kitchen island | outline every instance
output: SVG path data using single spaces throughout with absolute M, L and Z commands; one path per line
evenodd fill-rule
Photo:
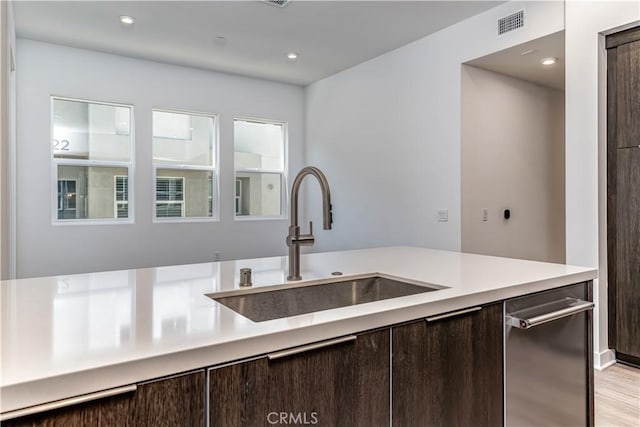
M 235 397 L 219 395 L 247 384 L 250 365 L 236 377 L 218 379 L 227 386 L 218 391 L 210 375 L 223 371 L 210 368 L 234 366 L 231 362 L 261 360 L 280 351 L 338 338 L 342 344 L 357 336 L 353 363 L 358 363 L 358 354 L 368 348 L 383 356 L 372 361 L 354 381 L 373 381 L 387 384 L 387 391 L 376 397 L 381 403 L 397 390 L 389 386 L 391 374 L 399 374 L 388 365 L 395 335 L 388 327 L 448 313 L 483 308 L 481 316 L 495 315 L 481 324 L 503 320 L 501 301 L 591 280 L 597 277 L 596 269 L 409 247 L 382 248 L 303 255 L 301 261 L 302 281 L 286 283 L 287 257 L 277 257 L 16 280 L 1 282 L 2 312 L 2 355 L 1 412 L 5 419 L 40 411 L 41 405 L 72 398 L 78 403 L 134 391 L 157 379 L 185 378 L 190 372 L 201 370 L 194 385 L 180 385 L 178 390 L 207 388 L 201 399 L 204 403 L 188 411 L 210 410 L 231 411 L 225 400 L 233 401 Z M 340 280 L 379 275 L 442 288 L 436 291 L 254 323 L 204 294 L 228 295 L 270 289 L 294 287 L 336 281 L 335 272 L 341 272 Z M 240 268 L 252 268 L 253 286 L 247 289 L 239 287 Z M 501 322 L 498 330 L 487 331 L 502 352 Z M 257 415 L 263 424 L 272 422 L 266 418 L 274 408 L 264 408 L 265 413 Z M 367 379 L 370 373 L 387 370 L 387 374 Z M 454 336 L 445 331 L 436 331 L 443 338 Z M 311 424 L 314 419 L 311 412 L 303 414 Z M 386 345 L 384 354 L 380 352 L 379 345 Z M 407 330 L 408 341 L 415 331 Z M 367 414 L 376 408 L 362 408 Z M 321 419 L 329 414 L 315 413 Z M 282 376 L 294 368 L 277 373 Z M 475 349 L 484 355 L 487 349 Z

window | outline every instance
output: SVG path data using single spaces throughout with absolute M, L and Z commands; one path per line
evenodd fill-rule
M 285 203 L 285 175 L 286 165 L 285 158 L 286 124 L 274 122 L 237 119 L 234 122 L 235 166 L 235 209 L 236 217 L 282 217 Z
M 156 217 L 184 217 L 184 177 L 158 177 L 156 180 Z
M 67 222 L 91 222 L 96 220 L 123 221 L 131 218 L 128 185 L 133 166 L 132 157 L 133 144 L 132 129 L 132 106 L 91 101 L 52 97 L 52 138 L 51 145 L 54 179 L 53 221 L 58 223 Z M 118 184 L 125 185 L 118 189 Z
M 58 218 L 66 219 L 76 218 L 76 180 L 58 180 Z
M 155 219 L 160 220 L 190 218 L 201 219 L 215 219 L 217 214 L 216 206 L 217 200 L 217 172 L 216 168 L 217 138 L 215 127 L 215 116 L 192 113 L 172 111 L 153 110 L 153 157 L 155 176 Z
M 128 218 L 128 176 L 115 176 L 115 183 L 114 187 L 115 189 L 114 204 L 115 214 L 116 218 Z
M 240 178 L 236 178 L 235 183 L 235 214 L 237 215 L 241 215 L 243 210 L 242 201 L 242 179 Z

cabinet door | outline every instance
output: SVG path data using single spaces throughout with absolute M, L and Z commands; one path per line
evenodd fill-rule
M 607 183 L 608 189 L 607 214 L 609 330 L 609 346 L 615 349 L 617 359 L 640 366 L 640 333 L 637 328 L 640 318 L 638 307 L 640 303 L 640 219 L 640 106 L 640 25 L 606 36 L 608 79 L 608 112 Z
M 357 335 L 355 340 L 315 349 L 302 347 L 295 349 L 288 355 L 271 360 L 267 357 L 210 370 L 210 426 L 254 426 L 278 424 L 312 424 L 332 426 L 367 426 L 389 425 L 389 329 Z
M 616 130 L 617 144 L 618 148 L 635 147 L 640 146 L 640 40 L 621 45 L 615 48 L 615 62 L 614 66 L 615 70 L 615 93 L 611 95 L 615 96 L 616 120 Z
M 503 313 L 501 304 L 494 304 L 477 311 L 432 321 L 423 320 L 392 328 L 392 425 L 397 426 L 500 426 L 503 422 L 503 373 L 502 364 L 503 336 Z
M 132 426 L 141 427 L 169 427 L 178 426 L 191 427 L 204 426 L 206 421 L 205 408 L 206 397 L 205 370 L 157 381 L 140 384 L 129 401 Z
M 616 271 L 615 280 L 616 351 L 628 355 L 640 358 L 640 332 L 637 327 L 640 323 L 640 156 L 640 148 L 617 149 L 617 207 L 616 211 L 617 219 L 616 254 L 615 267 Z
M 41 413 L 2 422 L 2 427 L 33 426 L 59 427 L 78 426 L 120 427 L 127 426 L 143 427 L 150 426 L 182 426 L 186 427 L 205 426 L 205 379 L 203 370 L 197 372 L 146 383 L 140 384 L 136 391 Z
M 129 399 L 128 395 L 123 395 L 97 400 L 83 404 L 75 405 L 32 415 L 8 420 L 1 423 L 3 427 L 55 427 L 78 426 L 129 426 Z

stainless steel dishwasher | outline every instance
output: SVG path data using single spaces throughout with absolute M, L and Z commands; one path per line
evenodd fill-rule
M 592 408 L 592 346 L 591 341 L 592 319 L 591 282 L 587 282 L 505 301 L 505 423 L 507 427 L 546 426 L 557 426 L 568 427 L 593 425 Z

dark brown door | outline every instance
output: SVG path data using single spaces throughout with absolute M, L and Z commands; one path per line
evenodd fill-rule
M 503 421 L 503 376 L 502 363 L 503 333 L 503 313 L 501 304 L 494 304 L 477 311 L 440 320 L 430 321 L 423 320 L 393 328 L 392 361 L 392 420 L 394 426 L 501 426 Z
M 265 426 L 276 424 L 334 426 L 376 426 L 389 425 L 389 329 L 357 335 L 355 340 L 293 354 L 272 360 L 266 357 L 225 367 L 210 370 L 210 426 Z
M 616 322 L 616 351 L 640 358 L 640 148 L 617 149 L 617 229 L 618 235 L 616 241 L 616 308 L 615 312 Z
M 203 370 L 197 372 L 139 385 L 136 391 L 65 408 L 2 422 L 3 427 L 29 426 L 64 427 L 78 426 L 121 427 L 127 426 L 146 427 L 181 426 L 188 427 L 205 426 L 205 374 Z

